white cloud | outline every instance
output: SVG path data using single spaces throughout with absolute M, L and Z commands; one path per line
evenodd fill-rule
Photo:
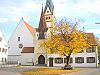
M 74 17 L 81 16 L 80 18 L 85 15 L 88 14 L 93 13 L 98 15 L 96 16 L 100 15 L 99 12 L 100 14 L 100 7 L 99 9 L 100 1 L 100 0 L 75 0 L 77 1 L 73 0 L 53 0 L 53 1 L 55 8 L 55 16 L 58 17 L 70 16 L 71 18 Z M 41 9 L 41 8 L 42 0 L 40 0 L 41 2 L 37 1 L 39 2 L 37 2 L 33 0 L 25 0 L 20 4 L 21 3 L 16 3 L 16 4 L 15 6 L 11 5 L 6 5 L 5 7 L 1 6 L 0 7 L 0 16 L 4 15 L 6 16 L 2 17 L 2 20 L 6 20 L 1 22 L 9 21 L 6 19 L 9 18 L 9 20 L 13 21 L 17 21 L 18 23 L 19 18 L 24 17 L 28 18 L 26 17 L 30 15 L 34 16 L 38 15 L 38 17 L 39 17 Z M 92 2 L 94 3 L 91 3 Z M 89 12 L 91 13 L 88 13 Z
M 20 6 L 16 4 L 15 6 L 9 5 L 4 6 L 6 7 L 0 6 L 0 16 L 2 16 L 0 19 L 2 22 L 2 23 L 5 22 L 3 23 L 8 22 L 11 21 L 9 22 L 13 21 L 11 22 L 15 21 L 13 22 L 18 22 L 20 18 L 21 20 L 22 17 L 26 17 L 30 15 L 35 13 L 41 9 L 39 9 L 41 6 L 41 4 L 37 4 L 33 1 L 31 0 L 27 0 L 29 1 L 25 1 L 20 5 L 22 6 Z M 34 16 L 34 15 L 33 14 L 33 16 Z M 7 18 L 8 18 L 8 19 L 7 20 Z
M 55 10 L 55 12 L 56 16 L 60 16 L 58 17 L 65 16 L 71 16 L 72 17 L 76 15 L 77 16 L 85 16 L 86 14 L 90 14 L 96 16 L 100 16 L 100 7 L 99 9 L 100 4 L 100 0 L 75 0 L 77 1 L 71 0 L 61 0 L 57 1 L 59 0 L 54 0 Z
M 92 29 L 85 31 L 90 33 L 91 33 L 91 32 L 95 34 L 100 34 L 100 29 Z

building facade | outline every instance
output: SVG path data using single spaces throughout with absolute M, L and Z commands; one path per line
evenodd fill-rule
M 51 67 L 56 66 L 63 66 L 65 65 L 65 61 L 66 61 L 65 57 L 62 57 L 58 54 L 47 54 L 44 48 L 40 48 L 40 44 L 44 41 L 45 38 L 49 38 L 47 37 L 50 36 L 50 32 L 54 30 L 53 29 L 55 26 L 55 21 L 54 10 L 54 6 L 52 0 L 47 0 L 46 3 L 45 7 L 44 9 L 42 4 L 42 9 L 40 17 L 39 27 L 38 28 L 34 28 L 30 25 L 22 18 L 12 35 L 8 43 L 10 47 L 8 53 L 8 61 L 15 61 L 21 63 L 23 65 L 43 65 L 47 66 L 46 65 Z M 97 67 L 98 65 L 98 59 L 97 48 L 95 44 L 93 45 L 88 49 L 82 50 L 84 51 L 76 54 L 72 54 L 70 59 L 70 63 L 72 66 L 79 67 Z M 91 37 L 91 36 L 95 38 L 93 34 L 94 33 L 88 33 L 89 37 Z M 93 43 L 96 43 L 96 41 L 92 40 Z
M 8 45 L 6 40 L 1 30 L 0 31 L 0 64 L 5 64 L 7 60 L 8 50 Z

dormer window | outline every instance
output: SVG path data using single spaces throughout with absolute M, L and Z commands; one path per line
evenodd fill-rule
M 2 37 L 0 37 L 0 43 L 2 41 Z

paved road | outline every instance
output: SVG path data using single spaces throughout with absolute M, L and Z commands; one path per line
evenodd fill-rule
M 4 71 L 13 72 L 21 72 L 25 71 L 30 70 L 33 68 L 31 67 L 22 67 L 18 68 L 14 67 L 3 67 L 5 68 L 0 68 L 0 71 Z
M 22 75 L 19 73 L 12 72 L 4 71 L 0 71 L 0 75 Z
M 22 75 L 19 73 L 27 70 L 31 70 L 33 68 L 40 68 L 36 66 L 23 66 L 19 68 L 13 67 L 4 67 L 0 68 L 0 75 Z M 65 75 L 100 75 L 100 68 L 76 68 L 79 69 L 82 71 L 66 74 L 62 74 Z
M 20 72 L 27 71 L 28 70 L 30 70 L 34 67 L 27 66 L 29 67 L 23 67 L 25 66 L 17 68 L 15 67 L 0 67 L 0 75 L 23 75 L 21 74 L 20 73 Z
M 67 74 L 64 75 L 100 75 L 100 68 L 79 68 L 82 70 L 80 72 L 76 72 Z

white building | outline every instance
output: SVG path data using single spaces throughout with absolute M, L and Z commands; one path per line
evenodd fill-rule
M 8 45 L 6 40 L 1 30 L 0 31 L 0 64 L 4 64 L 7 60 L 8 49 Z
M 9 41 L 8 42 L 8 43 L 10 47 L 8 53 L 8 61 L 12 61 L 18 63 L 16 62 L 20 61 L 22 49 L 26 48 L 27 47 L 31 48 L 29 47 L 33 48 L 34 46 L 34 41 L 36 32 L 34 28 L 33 28 L 27 23 L 22 19 L 24 18 L 22 18 L 15 30 L 12 35 Z
M 44 41 L 44 39 L 48 37 L 49 34 L 50 36 L 50 31 L 52 31 L 52 29 L 55 25 L 54 8 L 52 1 L 53 0 L 47 0 L 46 3 L 44 11 L 42 6 L 42 9 L 40 18 L 39 27 L 36 29 L 34 28 L 23 20 L 23 18 L 22 18 L 12 35 L 8 43 L 9 43 L 10 49 L 9 47 L 8 56 L 8 61 L 14 61 L 18 62 L 18 61 L 23 65 L 43 65 L 52 66 L 50 67 L 55 66 L 64 66 L 66 60 L 65 57 L 61 57 L 60 55 L 54 54 L 47 55 L 45 50 L 44 48 L 40 48 L 40 43 Z M 83 52 L 76 54 L 72 54 L 70 60 L 72 66 L 79 67 L 97 67 L 98 65 L 98 59 L 97 48 L 95 44 L 90 48 L 88 49 Z M 87 34 L 90 36 L 91 36 L 95 38 L 93 34 L 91 33 Z M 97 43 L 93 40 L 92 39 L 93 43 Z
M 84 52 L 81 52 L 76 54 L 72 54 L 70 58 L 70 64 L 74 67 L 98 67 L 98 58 L 97 49 L 94 45 L 93 47 L 83 51 Z M 59 55 L 51 54 L 53 55 L 48 55 L 48 59 L 49 61 L 47 63 L 48 66 L 64 66 L 66 62 L 66 57 L 62 57 Z

